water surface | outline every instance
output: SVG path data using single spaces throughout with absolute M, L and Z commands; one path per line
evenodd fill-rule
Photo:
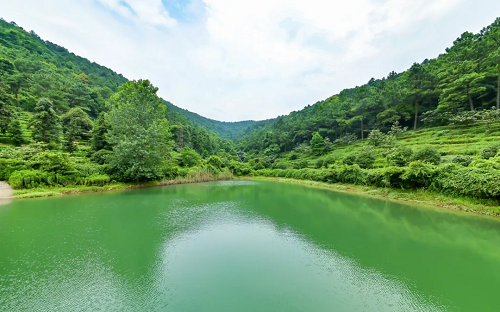
M 493 219 L 409 206 L 361 196 L 276 182 L 232 181 L 28 200 L 18 200 L 0 207 L 0 311 L 498 311 L 500 304 L 500 221 Z

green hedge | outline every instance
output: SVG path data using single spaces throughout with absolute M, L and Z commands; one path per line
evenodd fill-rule
M 329 169 L 265 169 L 254 171 L 253 176 L 278 177 L 333 183 L 346 183 L 350 184 L 407 189 L 416 189 L 423 188 L 448 194 L 480 198 L 487 198 L 500 199 L 500 170 L 471 167 L 466 167 L 456 164 L 450 164 L 442 166 L 438 166 L 419 161 L 413 161 L 406 167 L 399 167 L 395 166 L 373 169 L 362 169 L 357 164 L 351 165 L 337 164 Z

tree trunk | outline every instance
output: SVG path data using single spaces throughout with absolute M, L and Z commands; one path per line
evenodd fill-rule
M 414 124 L 414 130 L 418 129 L 417 128 L 418 122 L 418 111 L 419 107 L 418 98 L 415 102 L 414 107 L 415 105 Z
M 497 97 L 496 108 L 499 109 L 500 109 L 500 63 L 499 63 L 498 67 L 498 71 L 497 88 Z
M 472 98 L 469 91 L 469 86 L 467 86 L 467 94 L 469 102 L 471 112 L 472 111 L 474 111 L 474 107 Z
M 363 116 L 361 116 L 361 140 L 364 140 L 364 136 L 363 121 Z

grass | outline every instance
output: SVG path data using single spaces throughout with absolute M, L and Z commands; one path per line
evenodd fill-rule
M 486 215 L 500 217 L 500 208 L 494 200 L 482 199 L 477 199 L 465 197 L 454 197 L 422 189 L 414 190 L 405 190 L 389 188 L 382 188 L 370 186 L 361 186 L 357 185 L 336 183 L 332 184 L 307 180 L 301 180 L 285 178 L 261 177 L 250 177 L 247 179 L 256 180 L 261 180 L 274 181 L 298 184 L 308 186 L 324 188 L 336 191 L 354 193 L 377 197 L 402 202 L 406 202 L 419 205 L 431 206 L 465 212 L 471 212 Z

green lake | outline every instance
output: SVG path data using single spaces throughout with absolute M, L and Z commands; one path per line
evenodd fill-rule
M 361 196 L 285 183 L 262 181 L 229 181 L 27 200 L 18 200 L 0 207 L 0 311 L 338 311 L 500 311 L 500 221 L 490 218 L 408 205 Z

